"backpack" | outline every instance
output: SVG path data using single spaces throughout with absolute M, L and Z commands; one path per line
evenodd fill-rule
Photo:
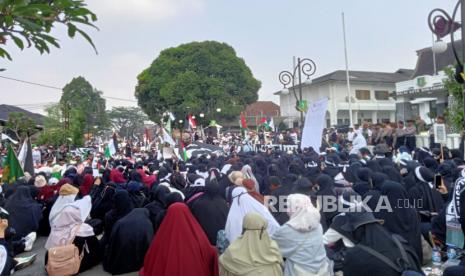
M 395 263 L 393 261 L 377 251 L 365 245 L 357 244 L 357 247 L 372 255 L 377 258 L 390 267 L 396 271 L 402 276 L 424 276 L 423 272 L 416 271 L 419 269 L 418 264 L 418 259 L 416 264 L 412 264 L 411 260 L 408 256 L 408 253 L 416 257 L 416 254 L 412 251 L 404 248 L 400 241 L 404 239 L 396 234 L 391 235 L 391 239 L 396 245 L 400 252 L 400 256 Z
M 48 250 L 48 260 L 45 268 L 49 276 L 69 276 L 78 274 L 80 267 L 81 262 L 83 258 L 85 249 L 83 249 L 81 255 L 77 246 L 73 244 L 75 236 L 76 231 L 72 240 L 69 244 L 61 246 L 53 247 Z

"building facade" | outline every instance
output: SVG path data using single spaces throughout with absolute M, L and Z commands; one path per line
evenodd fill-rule
M 396 102 L 393 96 L 396 88 L 395 83 L 409 79 L 414 71 L 406 69 L 400 69 L 393 73 L 377 72 L 353 71 L 349 71 L 350 84 L 351 88 L 350 95 L 353 123 L 360 123 L 364 121 L 376 123 L 389 121 L 393 122 L 396 117 Z M 326 98 L 330 99 L 326 116 L 326 126 L 341 125 L 350 125 L 349 106 L 349 97 L 347 89 L 346 76 L 346 71 L 339 70 L 315 79 L 310 83 L 307 82 L 302 85 L 302 93 L 303 99 L 310 103 Z M 300 114 L 296 109 L 296 99 L 293 92 L 294 87 L 298 97 L 299 86 L 288 88 L 290 94 L 283 94 L 281 90 L 274 94 L 280 96 L 281 115 L 285 123 L 290 127 L 294 127 L 298 126 L 300 118 Z
M 455 60 L 452 48 L 449 43 L 447 49 L 444 53 L 438 54 L 433 53 L 431 47 L 425 48 L 417 51 L 418 59 L 412 77 L 408 80 L 396 83 L 396 98 L 397 120 L 403 120 L 422 118 L 427 124 L 433 123 L 432 119 L 439 115 L 443 116 L 448 104 L 448 92 L 444 89 L 443 80 L 447 77 L 443 70 L 447 67 L 455 64 Z M 455 43 L 457 46 L 461 45 L 460 41 Z M 457 50 L 460 51 L 461 47 Z
M 272 118 L 276 121 L 280 116 L 280 106 L 271 101 L 258 101 L 247 106 L 243 113 L 246 119 L 248 126 L 258 126 L 263 118 Z

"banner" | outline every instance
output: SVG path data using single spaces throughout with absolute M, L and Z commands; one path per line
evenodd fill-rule
M 317 152 L 319 152 L 321 146 L 323 129 L 325 128 L 325 118 L 328 105 L 328 99 L 323 99 L 318 101 L 311 104 L 306 115 L 305 120 L 301 142 L 301 149 L 311 147 Z

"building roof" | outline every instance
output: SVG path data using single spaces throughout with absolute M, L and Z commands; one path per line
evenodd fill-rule
M 258 101 L 256 102 L 251 104 L 246 107 L 245 112 L 246 114 L 250 116 L 254 116 L 258 114 L 262 114 L 268 116 L 279 116 L 280 112 L 280 106 L 271 101 Z
M 417 51 L 417 55 L 418 57 L 416 67 L 412 76 L 413 79 L 419 76 L 430 75 L 434 75 L 433 54 L 431 46 Z M 447 50 L 443 53 L 435 54 L 436 64 L 437 71 L 441 71 L 446 67 L 456 64 L 456 62 L 450 42 L 447 45 Z M 460 57 L 462 49 L 461 40 L 457 40 L 454 44 Z
M 40 114 L 31 112 L 16 106 L 3 104 L 0 104 L 0 121 L 7 122 L 9 113 L 16 112 L 23 113 L 28 117 L 35 121 L 36 125 L 43 125 L 44 116 Z
M 389 72 L 383 72 L 361 71 L 349 71 L 349 77 L 352 82 L 362 82 L 385 83 L 394 84 L 397 82 L 403 81 L 411 79 L 414 70 L 408 69 L 399 69 L 393 73 Z M 338 70 L 333 72 L 319 77 L 312 80 L 310 84 L 303 83 L 302 86 L 306 86 L 325 82 L 330 81 L 346 81 L 346 70 Z M 280 93 L 280 91 L 274 93 L 275 95 Z

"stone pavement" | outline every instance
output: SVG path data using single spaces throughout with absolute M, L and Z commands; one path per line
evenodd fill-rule
M 45 251 L 44 246 L 46 241 L 46 237 L 39 237 L 35 243 L 32 252 L 25 252 L 19 256 L 28 256 L 34 253 L 38 253 L 37 258 L 33 265 L 30 266 L 13 274 L 15 276 L 47 276 L 44 266 L 44 261 Z M 99 265 L 79 275 L 86 276 L 92 276 L 111 275 L 103 270 L 102 265 Z M 136 276 L 139 274 L 135 271 L 134 273 L 124 274 L 121 276 Z

